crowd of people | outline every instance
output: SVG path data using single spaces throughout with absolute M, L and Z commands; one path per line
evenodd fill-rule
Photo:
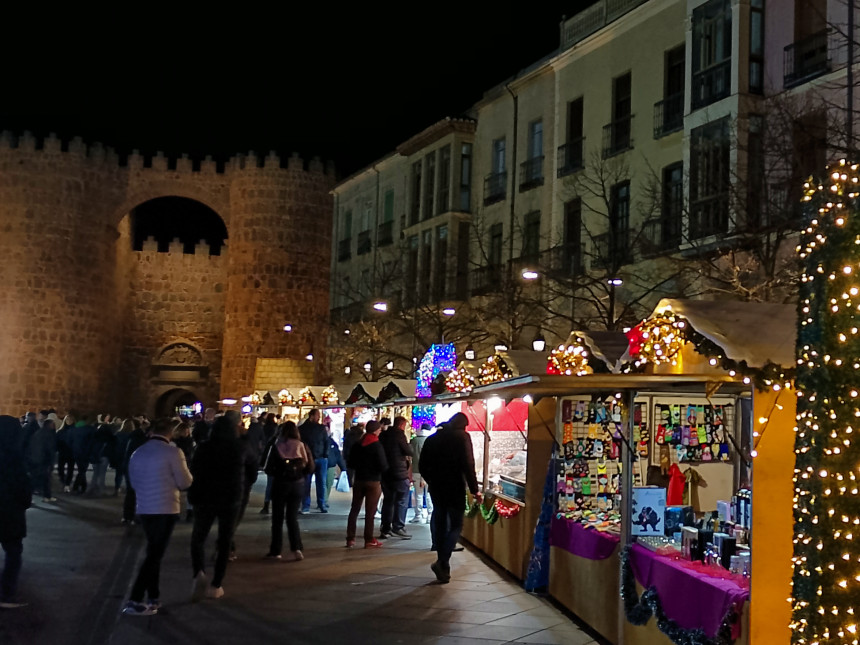
M 379 548 L 388 538 L 411 539 L 405 525 L 409 505 L 413 507 L 413 523 L 429 523 L 437 559 L 430 568 L 441 583 L 450 580 L 450 558 L 462 530 L 465 489 L 478 496 L 471 444 L 465 431 L 468 419 L 460 413 L 434 431 L 426 424 L 409 440 L 405 417 L 351 425 L 341 444 L 332 436 L 330 425 L 321 422 L 319 410 L 312 410 L 301 426 L 268 414 L 245 423 L 238 412 L 208 410 L 194 418 L 162 418 L 154 421 L 142 416 L 122 420 L 104 414 L 95 418 L 67 415 L 61 420 L 54 409 L 30 413 L 19 419 L 0 415 L 0 541 L 6 557 L 0 585 L 0 608 L 22 607 L 16 596 L 26 530 L 26 511 L 35 495 L 50 505 L 56 502 L 52 485 L 54 467 L 64 494 L 94 496 L 124 494 L 121 523 L 141 526 L 147 541 L 146 556 L 139 570 L 123 613 L 134 616 L 153 615 L 160 609 L 159 571 L 185 498 L 185 520 L 193 523 L 191 538 L 192 599 L 221 598 L 228 562 L 237 558 L 235 536 L 261 469 L 268 479 L 261 513 L 271 514 L 271 540 L 266 559 L 283 560 L 283 527 L 286 523 L 291 560 L 305 559 L 298 516 L 310 512 L 313 488 L 319 513 L 328 513 L 330 492 L 339 473 L 352 490 L 352 502 L 347 522 L 346 547 L 354 547 L 359 513 L 364 505 L 364 547 Z M 218 528 L 211 577 L 207 574 L 205 543 L 217 519 Z M 109 468 L 115 472 L 112 490 L 105 481 Z M 381 517 L 379 534 L 374 532 L 375 517 Z

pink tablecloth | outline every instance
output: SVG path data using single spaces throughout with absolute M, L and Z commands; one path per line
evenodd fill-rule
M 550 545 L 561 548 L 575 555 L 592 560 L 606 559 L 615 552 L 620 540 L 617 535 L 601 532 L 591 528 L 586 528 L 579 523 L 567 520 L 563 518 L 554 517 L 551 524 Z
M 635 578 L 644 588 L 655 587 L 665 615 L 686 629 L 702 628 L 708 637 L 714 638 L 727 614 L 733 607 L 740 613 L 744 602 L 750 598 L 750 592 L 732 581 L 718 578 L 696 571 L 669 557 L 661 556 L 639 545 L 633 545 L 629 557 Z

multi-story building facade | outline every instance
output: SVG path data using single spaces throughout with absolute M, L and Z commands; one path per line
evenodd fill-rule
M 535 332 L 563 339 L 572 326 L 620 329 L 646 314 L 661 297 L 791 298 L 790 254 L 800 222 L 798 200 L 801 180 L 846 149 L 853 149 L 852 110 L 846 110 L 848 54 L 846 4 L 834 0 L 712 0 L 602 0 L 561 23 L 559 49 L 488 92 L 472 109 L 476 122 L 446 121 L 418 134 L 380 164 L 390 168 L 403 240 L 389 248 L 403 268 L 402 305 L 467 302 L 473 313 L 490 303 L 473 321 L 494 329 L 477 330 L 489 344 L 499 337 L 526 346 Z M 376 165 L 336 187 L 336 226 L 343 226 L 354 193 L 371 191 Z M 359 263 L 336 259 L 333 275 L 360 275 Z M 514 331 L 517 307 L 528 311 Z M 440 176 L 450 179 L 440 197 Z

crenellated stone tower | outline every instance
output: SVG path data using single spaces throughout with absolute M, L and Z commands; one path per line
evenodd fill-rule
M 0 137 L 0 328 L 0 413 L 16 415 L 42 407 L 89 412 L 154 412 L 156 402 L 178 391 L 188 391 L 208 405 L 220 397 L 249 395 L 259 380 L 258 363 L 274 364 L 297 381 L 318 382 L 327 336 L 332 172 L 315 159 L 307 166 L 295 154 L 284 167 L 274 152 L 260 160 L 253 154 L 234 158 L 221 169 L 209 157 L 198 164 L 187 158 L 168 159 L 160 153 L 149 159 L 134 152 L 122 166 L 114 153 L 98 144 L 87 146 L 78 138 L 64 143 L 52 135 L 39 142 L 26 132 L 20 138 L 4 132 Z M 192 256 L 176 244 L 162 254 L 150 243 L 141 251 L 132 250 L 129 212 L 146 201 L 165 196 L 187 197 L 207 205 L 225 221 L 229 241 L 220 256 L 209 256 L 207 245 L 199 245 Z M 287 322 L 293 326 L 292 334 L 282 331 Z

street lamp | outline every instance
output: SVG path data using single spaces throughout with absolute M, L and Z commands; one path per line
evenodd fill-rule
M 540 274 L 536 271 L 529 269 L 525 269 L 522 273 L 522 278 L 526 280 L 535 280 L 539 278 Z
M 507 345 L 504 341 L 500 340 L 498 340 L 494 346 L 494 350 L 498 352 L 503 352 L 508 350 L 508 346 Z
M 446 316 L 453 316 L 456 312 L 457 311 L 453 308 L 449 307 L 442 310 L 442 314 Z
M 465 359 L 470 361 L 475 360 L 476 354 L 474 348 L 470 345 L 468 345 L 464 352 Z
M 283 331 L 288 333 L 292 331 L 293 330 L 292 325 L 288 323 L 289 324 L 285 324 L 283 328 Z
M 388 303 L 383 301 L 378 301 L 373 304 L 373 309 L 380 312 L 387 312 L 388 310 Z
M 345 366 L 344 368 L 344 372 L 347 376 L 348 375 L 351 373 L 351 367 L 349 366 Z
M 623 285 L 623 280 L 619 278 L 609 278 L 606 283 L 614 287 Z
M 394 362 L 390 360 L 386 363 L 386 369 L 390 371 L 394 369 Z
M 539 332 L 532 342 L 533 351 L 540 352 L 544 351 L 546 344 L 545 338 Z
M 608 330 L 614 330 L 615 326 L 615 312 L 616 294 L 615 289 L 623 284 L 623 279 L 616 277 L 607 278 L 607 284 L 610 286 L 608 314 Z
M 372 363 L 370 359 L 369 359 L 364 363 L 363 367 L 365 371 L 370 372 L 372 368 Z
M 313 361 L 314 357 L 312 353 L 308 353 L 305 358 L 306 358 L 307 361 Z

